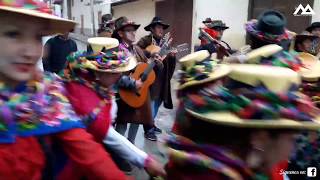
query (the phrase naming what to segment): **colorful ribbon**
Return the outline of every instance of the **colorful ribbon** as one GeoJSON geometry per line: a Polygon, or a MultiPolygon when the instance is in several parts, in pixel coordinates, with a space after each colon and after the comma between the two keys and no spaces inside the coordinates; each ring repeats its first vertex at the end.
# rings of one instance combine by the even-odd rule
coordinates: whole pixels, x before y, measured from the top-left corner
{"type": "Polygon", "coordinates": [[[216,86],[212,89],[206,88],[202,89],[197,92],[188,95],[183,98],[186,107],[197,112],[202,113],[213,111],[229,111],[243,119],[268,120],[273,119],[284,118],[293,119],[299,121],[311,121],[319,113],[316,109],[312,103],[307,97],[297,93],[298,87],[294,86],[286,93],[277,94],[270,91],[262,84],[255,87],[250,86],[234,81],[237,85],[237,88],[227,88],[223,86],[216,86]]]}

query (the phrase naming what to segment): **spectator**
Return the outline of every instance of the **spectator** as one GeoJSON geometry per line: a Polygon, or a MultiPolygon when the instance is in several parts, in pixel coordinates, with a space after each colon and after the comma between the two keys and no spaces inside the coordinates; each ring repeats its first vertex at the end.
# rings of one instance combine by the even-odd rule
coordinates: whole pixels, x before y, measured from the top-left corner
{"type": "Polygon", "coordinates": [[[59,73],[64,67],[66,62],[66,57],[73,52],[77,52],[77,46],[75,41],[69,38],[69,32],[55,36],[47,41],[44,47],[44,52],[42,60],[44,70],[47,71],[55,73],[59,73]]]}

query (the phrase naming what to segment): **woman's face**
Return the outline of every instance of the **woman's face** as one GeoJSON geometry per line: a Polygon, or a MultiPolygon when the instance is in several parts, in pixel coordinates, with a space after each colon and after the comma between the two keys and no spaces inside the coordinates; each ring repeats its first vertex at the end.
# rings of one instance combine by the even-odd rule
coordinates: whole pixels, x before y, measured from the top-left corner
{"type": "Polygon", "coordinates": [[[36,65],[42,54],[42,36],[41,32],[43,32],[45,23],[41,20],[32,17],[24,16],[10,15],[11,16],[1,17],[0,15],[0,43],[3,48],[0,48],[0,76],[5,81],[12,82],[12,81],[16,82],[27,81],[31,79],[36,69],[36,65]]]}
{"type": "Polygon", "coordinates": [[[298,47],[300,51],[304,52],[308,52],[308,53],[312,52],[312,48],[313,44],[312,40],[308,39],[306,39],[300,44],[298,44],[298,47]]]}
{"type": "Polygon", "coordinates": [[[296,137],[296,133],[288,132],[281,132],[275,136],[271,136],[269,132],[265,131],[258,131],[253,134],[251,140],[252,147],[255,152],[256,159],[259,159],[260,165],[256,165],[259,169],[263,169],[264,171],[268,172],[276,165],[281,162],[286,161],[289,159],[294,149],[294,145],[296,137]]]}
{"type": "Polygon", "coordinates": [[[293,133],[281,133],[283,134],[279,134],[278,137],[270,139],[271,143],[269,147],[267,148],[271,151],[269,152],[274,152],[273,155],[272,160],[273,158],[275,162],[279,162],[281,161],[288,160],[293,151],[294,147],[294,144],[297,136],[293,133]]]}

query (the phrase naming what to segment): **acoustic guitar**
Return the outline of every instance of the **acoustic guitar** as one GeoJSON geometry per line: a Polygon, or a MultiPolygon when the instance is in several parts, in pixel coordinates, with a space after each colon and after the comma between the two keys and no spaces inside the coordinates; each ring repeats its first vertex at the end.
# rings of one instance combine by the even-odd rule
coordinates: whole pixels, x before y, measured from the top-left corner
{"type": "MultiPolygon", "coordinates": [[[[134,73],[131,74],[130,77],[136,80],[142,79],[141,80],[143,83],[141,88],[137,90],[133,91],[132,90],[120,89],[119,92],[120,97],[125,103],[134,108],[138,108],[142,106],[145,102],[147,99],[149,91],[149,87],[153,84],[156,78],[155,71],[154,73],[153,69],[156,64],[155,60],[150,63],[139,63],[135,69],[134,73]]],[[[169,47],[170,41],[165,41],[162,46],[163,47],[156,47],[150,44],[150,48],[146,48],[146,50],[148,49],[150,54],[158,53],[160,57],[164,57],[172,51],[173,50],[169,47]]],[[[184,43],[184,44],[179,45],[176,50],[179,52],[188,50],[189,49],[188,44],[184,43]]]]}

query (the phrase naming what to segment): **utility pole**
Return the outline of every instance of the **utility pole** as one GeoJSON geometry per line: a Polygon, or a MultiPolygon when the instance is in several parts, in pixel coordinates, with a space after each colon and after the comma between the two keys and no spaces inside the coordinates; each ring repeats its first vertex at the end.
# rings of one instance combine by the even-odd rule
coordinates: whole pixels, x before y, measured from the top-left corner
{"type": "Polygon", "coordinates": [[[93,37],[97,36],[96,35],[95,22],[94,6],[94,0],[90,0],[90,5],[91,9],[92,19],[93,33],[93,37]]]}

